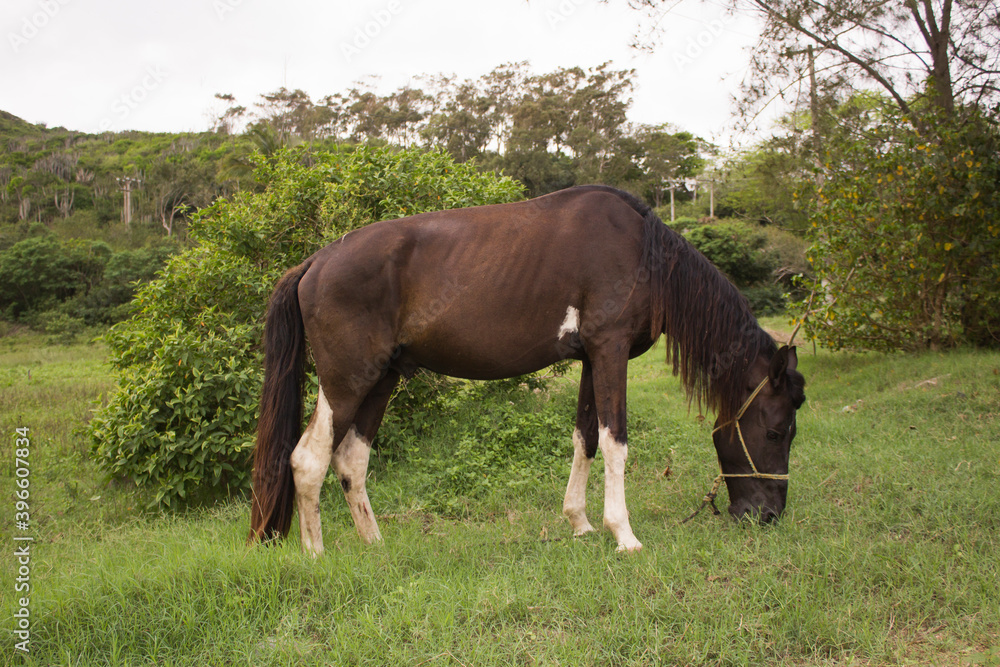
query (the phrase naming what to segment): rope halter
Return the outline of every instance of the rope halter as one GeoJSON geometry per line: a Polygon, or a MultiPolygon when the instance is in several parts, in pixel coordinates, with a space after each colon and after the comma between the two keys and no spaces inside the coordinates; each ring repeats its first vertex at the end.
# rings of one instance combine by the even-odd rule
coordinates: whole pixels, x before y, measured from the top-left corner
{"type": "Polygon", "coordinates": [[[734,423],[744,453],[752,471],[751,473],[726,473],[722,471],[721,464],[719,478],[723,479],[728,477],[737,478],[750,478],[780,480],[789,480],[789,474],[776,474],[759,472],[754,463],[743,438],[739,421],[749,407],[752,402],[769,380],[766,376],[752,393],[742,406],[734,419],[717,427],[712,431],[712,435],[734,423]]]}
{"type": "Polygon", "coordinates": [[[740,425],[740,420],[758,394],[769,381],[769,377],[765,375],[764,379],[760,382],[740,408],[734,419],[718,426],[712,431],[712,435],[733,423],[746,458],[750,465],[752,472],[748,473],[725,473],[722,469],[720,460],[720,472],[713,482],[711,489],[702,499],[702,503],[696,511],[680,523],[685,523],[691,520],[707,505],[711,505],[714,515],[722,514],[713,502],[723,481],[727,478],[750,478],[788,481],[790,477],[789,474],[763,473],[758,470],[750,454],[745,442],[740,425]]]}

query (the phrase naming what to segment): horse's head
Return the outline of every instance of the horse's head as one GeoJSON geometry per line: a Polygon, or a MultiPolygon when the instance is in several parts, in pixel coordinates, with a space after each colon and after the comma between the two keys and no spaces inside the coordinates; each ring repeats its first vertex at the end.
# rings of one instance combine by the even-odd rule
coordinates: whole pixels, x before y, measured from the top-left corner
{"type": "Polygon", "coordinates": [[[744,375],[744,398],[742,406],[733,419],[723,422],[721,417],[716,423],[713,439],[730,498],[729,513],[737,519],[745,517],[768,523],[778,518],[785,508],[788,483],[788,469],[790,446],[796,432],[796,412],[805,400],[803,375],[796,370],[797,358],[794,347],[782,346],[770,360],[761,355],[748,368],[744,375]]]}

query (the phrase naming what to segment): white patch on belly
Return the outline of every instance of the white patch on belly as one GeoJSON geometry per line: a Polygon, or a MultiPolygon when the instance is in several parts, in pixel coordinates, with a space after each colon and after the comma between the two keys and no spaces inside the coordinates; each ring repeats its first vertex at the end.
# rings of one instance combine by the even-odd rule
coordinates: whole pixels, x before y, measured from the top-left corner
{"type": "Polygon", "coordinates": [[[579,311],[576,307],[569,306],[567,309],[565,318],[558,331],[557,338],[561,339],[563,336],[579,332],[579,311]]]}

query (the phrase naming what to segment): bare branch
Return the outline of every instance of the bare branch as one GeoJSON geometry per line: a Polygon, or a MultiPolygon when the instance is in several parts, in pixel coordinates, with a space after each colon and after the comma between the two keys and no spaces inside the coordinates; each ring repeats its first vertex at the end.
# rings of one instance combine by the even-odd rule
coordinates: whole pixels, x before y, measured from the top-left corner
{"type": "Polygon", "coordinates": [[[876,69],[853,53],[849,51],[834,40],[825,39],[802,25],[798,19],[790,15],[783,15],[764,0],[752,0],[755,4],[770,16],[775,18],[828,49],[838,52],[854,64],[859,67],[886,90],[904,113],[910,114],[910,106],[890,82],[876,69]]]}

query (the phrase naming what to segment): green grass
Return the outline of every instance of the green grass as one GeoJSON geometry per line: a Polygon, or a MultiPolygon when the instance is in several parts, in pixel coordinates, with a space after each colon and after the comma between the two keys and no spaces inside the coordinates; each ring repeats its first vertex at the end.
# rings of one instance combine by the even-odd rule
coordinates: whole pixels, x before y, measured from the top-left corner
{"type": "MultiPolygon", "coordinates": [[[[78,433],[96,396],[111,385],[100,346],[40,347],[37,340],[0,343],[0,403],[5,461],[13,458],[13,427],[31,426],[34,544],[31,655],[13,657],[9,618],[1,632],[0,663],[43,665],[274,665],[381,664],[434,665],[798,665],[1000,665],[1000,495],[1000,354],[969,351],[911,356],[800,354],[800,367],[809,382],[793,449],[788,511],[776,528],[760,528],[704,513],[685,525],[678,522],[695,508],[717,470],[707,422],[702,424],[662,365],[662,347],[631,363],[629,395],[631,426],[627,491],[633,528],[646,547],[639,554],[619,555],[606,531],[575,540],[559,512],[571,455],[571,422],[565,426],[565,464],[541,476],[537,484],[468,503],[461,519],[428,512],[424,475],[408,475],[407,461],[375,462],[369,490],[386,543],[369,548],[359,543],[340,493],[331,484],[322,502],[327,553],[316,561],[300,554],[297,533],[277,548],[245,548],[249,509],[241,500],[173,515],[146,513],[140,492],[107,482],[86,458],[86,439],[78,433]]],[[[600,522],[603,475],[597,464],[590,480],[590,517],[600,522]]],[[[552,401],[560,411],[575,394],[575,370],[552,401]]],[[[13,505],[11,465],[3,464],[1,481],[8,504],[13,505]]],[[[429,439],[425,446],[431,459],[450,443],[429,439]]],[[[12,506],[0,524],[7,545],[12,531],[12,506]]],[[[14,609],[11,584],[0,591],[5,609],[14,609]]],[[[1,571],[15,571],[9,555],[1,571]]]]}

